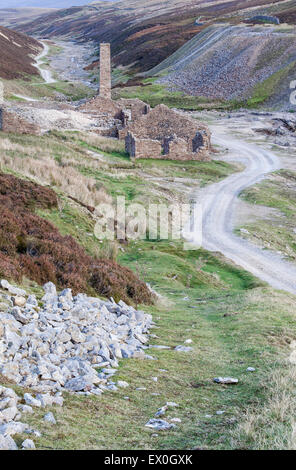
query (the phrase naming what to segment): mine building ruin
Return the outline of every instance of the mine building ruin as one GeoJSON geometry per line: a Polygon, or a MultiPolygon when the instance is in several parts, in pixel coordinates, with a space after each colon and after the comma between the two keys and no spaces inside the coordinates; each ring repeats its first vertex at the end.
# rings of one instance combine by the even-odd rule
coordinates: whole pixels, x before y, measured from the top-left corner
{"type": "Polygon", "coordinates": [[[140,158],[146,158],[180,160],[209,160],[211,134],[207,126],[192,118],[171,109],[164,105],[159,105],[147,114],[142,116],[133,123],[130,124],[120,132],[121,137],[125,136],[126,150],[130,157],[135,159],[140,158]]]}

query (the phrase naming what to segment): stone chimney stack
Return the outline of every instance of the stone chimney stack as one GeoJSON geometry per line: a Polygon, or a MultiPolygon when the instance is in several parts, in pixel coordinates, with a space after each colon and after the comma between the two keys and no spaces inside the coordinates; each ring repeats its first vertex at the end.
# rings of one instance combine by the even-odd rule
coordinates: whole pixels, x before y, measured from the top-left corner
{"type": "Polygon", "coordinates": [[[111,60],[110,43],[101,43],[100,46],[100,90],[99,92],[101,97],[111,99],[111,60]]]}

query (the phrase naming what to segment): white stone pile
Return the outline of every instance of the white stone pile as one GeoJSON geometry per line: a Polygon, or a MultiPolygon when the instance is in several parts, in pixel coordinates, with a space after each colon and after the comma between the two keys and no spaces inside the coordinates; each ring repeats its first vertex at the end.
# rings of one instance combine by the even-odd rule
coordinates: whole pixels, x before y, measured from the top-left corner
{"type": "Polygon", "coordinates": [[[99,395],[106,390],[116,390],[118,385],[110,380],[115,373],[118,366],[118,360],[122,358],[144,358],[149,329],[153,324],[151,315],[138,311],[122,302],[104,301],[81,294],[73,297],[70,289],[65,289],[58,295],[55,286],[51,281],[44,286],[44,294],[40,306],[34,294],[27,296],[25,292],[12,286],[7,281],[1,280],[0,285],[14,296],[5,295],[11,307],[0,313],[0,374],[21,386],[33,389],[40,394],[51,394],[65,390],[78,393],[99,395]]]}

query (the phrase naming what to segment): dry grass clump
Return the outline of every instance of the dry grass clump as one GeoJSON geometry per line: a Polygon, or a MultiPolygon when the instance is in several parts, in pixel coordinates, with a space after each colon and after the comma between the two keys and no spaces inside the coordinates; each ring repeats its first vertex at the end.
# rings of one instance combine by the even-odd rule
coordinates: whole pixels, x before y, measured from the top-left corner
{"type": "Polygon", "coordinates": [[[124,142],[117,139],[108,137],[104,137],[94,133],[83,133],[83,141],[87,143],[87,144],[98,148],[103,151],[108,153],[117,152],[123,152],[125,151],[125,147],[124,142]]]}
{"type": "Polygon", "coordinates": [[[280,368],[271,373],[269,381],[273,385],[269,390],[269,396],[260,411],[254,407],[254,412],[250,408],[240,419],[240,424],[233,434],[233,446],[236,448],[241,445],[249,449],[264,450],[281,450],[285,449],[296,450],[296,422],[295,418],[296,412],[296,392],[295,388],[296,374],[296,367],[284,360],[280,368]]]}
{"type": "Polygon", "coordinates": [[[111,260],[95,259],[88,255],[80,245],[70,236],[62,236],[54,225],[34,213],[36,207],[49,209],[57,206],[58,202],[55,192],[32,182],[19,179],[13,176],[0,173],[0,276],[20,281],[24,276],[40,284],[51,281],[61,288],[68,287],[72,288],[74,293],[81,292],[95,293],[106,296],[113,296],[117,301],[121,299],[127,302],[142,303],[152,303],[151,293],[145,283],[141,282],[132,271],[119,265],[111,260]]]}

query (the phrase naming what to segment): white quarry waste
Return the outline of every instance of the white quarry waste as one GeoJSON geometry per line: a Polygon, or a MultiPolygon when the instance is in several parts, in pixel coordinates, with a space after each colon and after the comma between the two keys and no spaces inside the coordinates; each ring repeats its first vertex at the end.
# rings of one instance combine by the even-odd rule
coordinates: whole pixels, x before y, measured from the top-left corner
{"type": "MultiPolygon", "coordinates": [[[[54,284],[48,282],[44,287],[45,294],[42,299],[42,306],[39,307],[36,298],[30,295],[23,307],[14,306],[11,298],[11,308],[6,312],[0,313],[0,374],[19,385],[41,393],[61,391],[65,389],[72,392],[83,392],[99,394],[106,390],[115,388],[108,384],[108,379],[115,373],[118,366],[118,359],[135,357],[145,358],[144,344],[148,342],[147,334],[153,323],[152,317],[127,305],[122,300],[117,304],[113,301],[105,301],[82,294],[73,297],[70,289],[65,289],[58,295],[54,284]]],[[[7,281],[1,281],[1,285],[9,291],[13,290],[7,281]]]]}
{"type": "MultiPolygon", "coordinates": [[[[65,289],[58,295],[55,285],[50,282],[45,284],[41,307],[34,295],[27,296],[26,292],[10,285],[7,280],[1,280],[0,285],[10,293],[1,296],[12,305],[4,312],[0,312],[0,375],[23,387],[32,388],[32,393],[24,393],[23,397],[18,396],[12,389],[0,386],[0,450],[13,450],[18,448],[11,436],[24,433],[40,438],[40,433],[20,421],[22,414],[32,413],[34,408],[42,408],[55,405],[63,406],[62,390],[87,395],[93,394],[99,395],[105,391],[113,391],[121,387],[128,387],[128,383],[123,381],[111,382],[118,366],[118,358],[144,358],[149,328],[153,326],[152,316],[136,310],[121,301],[117,304],[113,301],[105,301],[82,294],[73,297],[70,289],[65,289]],[[20,302],[23,307],[15,306],[15,299],[10,294],[25,297],[26,303],[20,302]]],[[[35,445],[31,438],[22,443],[22,449],[34,449],[35,445]]],[[[47,413],[43,418],[47,423],[56,424],[53,413],[47,413]]]]}

